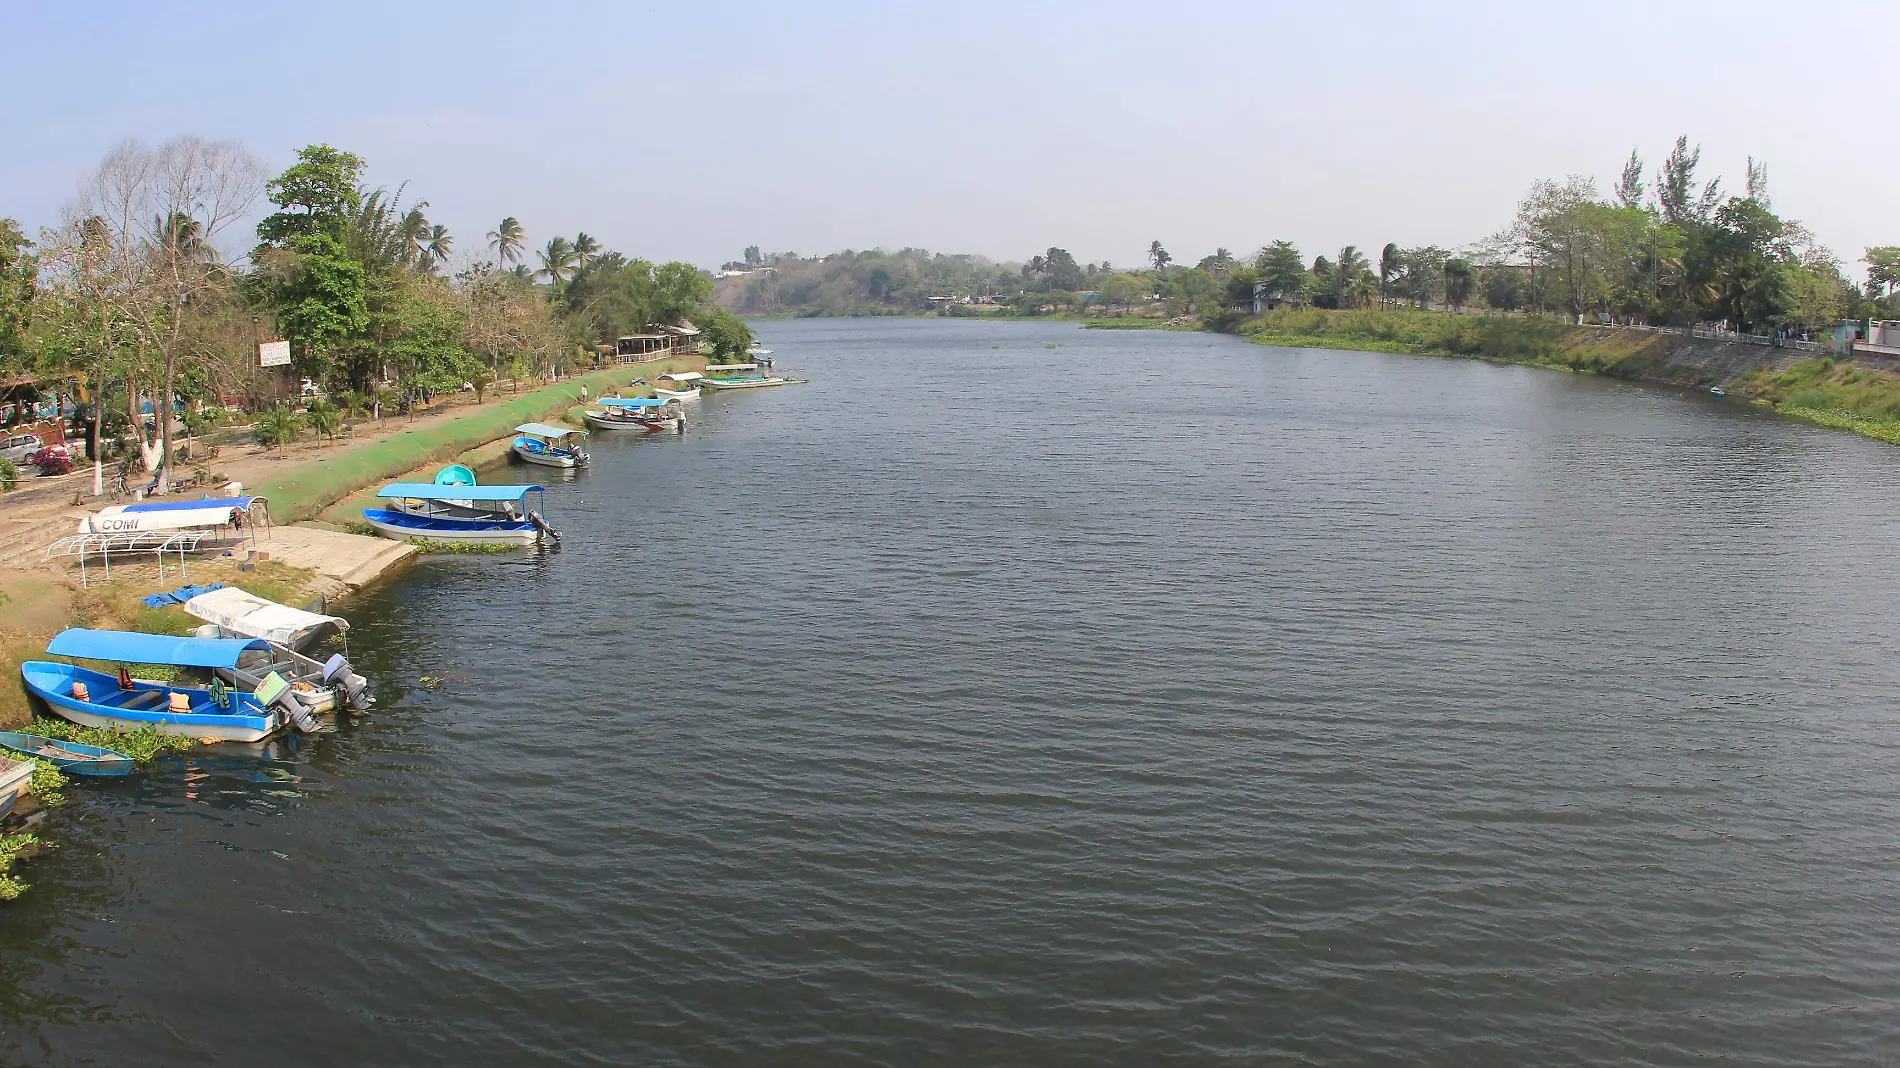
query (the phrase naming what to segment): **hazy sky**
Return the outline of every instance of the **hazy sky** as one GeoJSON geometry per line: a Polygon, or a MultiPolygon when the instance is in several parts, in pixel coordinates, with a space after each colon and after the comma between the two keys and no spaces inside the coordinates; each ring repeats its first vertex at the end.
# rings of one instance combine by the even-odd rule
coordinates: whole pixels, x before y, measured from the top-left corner
{"type": "Polygon", "coordinates": [[[1608,187],[1633,146],[1654,166],[1680,132],[1703,145],[1704,171],[1739,187],[1747,154],[1767,161],[1775,209],[1805,222],[1852,267],[1864,245],[1900,243],[1900,153],[1880,57],[1900,35],[1900,3],[1311,3],[752,4],[383,3],[267,4],[0,0],[10,102],[0,113],[0,211],[33,228],[54,221],[81,176],[118,140],[193,133],[243,141],[276,173],[306,143],[327,142],[367,158],[371,183],[402,183],[473,252],[503,214],[521,218],[533,244],[584,229],[627,254],[716,265],[755,243],[770,251],[916,246],[1017,260],[1052,245],[1133,267],[1157,237],[1181,259],[1291,238],[1310,256],[1348,243],[1465,245],[1501,228],[1531,180],[1580,172],[1608,187]]]}

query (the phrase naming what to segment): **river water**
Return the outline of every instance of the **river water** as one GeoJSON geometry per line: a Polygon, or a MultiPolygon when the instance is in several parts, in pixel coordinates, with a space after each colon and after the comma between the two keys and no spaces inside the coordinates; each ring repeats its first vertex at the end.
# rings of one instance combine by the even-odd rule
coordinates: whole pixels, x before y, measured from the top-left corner
{"type": "Polygon", "coordinates": [[[0,1062],[39,1065],[1127,1064],[1890,1064],[1900,1059],[1900,748],[1895,745],[1900,451],[1696,395],[1453,360],[1261,348],[1206,334],[1086,331],[1058,324],[812,321],[761,325],[781,364],[812,384],[719,397],[684,438],[596,439],[593,470],[548,494],[567,548],[544,556],[430,559],[353,605],[353,650],[383,703],[338,735],[253,757],[211,754],[120,786],[78,789],[50,830],[63,849],[25,868],[34,891],[0,913],[0,1062]]]}

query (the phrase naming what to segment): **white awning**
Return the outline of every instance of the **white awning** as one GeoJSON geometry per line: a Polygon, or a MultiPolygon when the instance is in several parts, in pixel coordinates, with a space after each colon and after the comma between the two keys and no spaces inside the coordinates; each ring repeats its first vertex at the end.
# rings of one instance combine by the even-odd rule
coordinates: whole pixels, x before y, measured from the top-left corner
{"type": "Polygon", "coordinates": [[[159,511],[126,511],[111,507],[80,522],[78,533],[124,533],[212,528],[230,524],[237,509],[230,506],[204,508],[178,508],[159,511]]]}
{"type": "Polygon", "coordinates": [[[350,627],[348,622],[340,617],[307,612],[262,598],[236,587],[227,587],[194,596],[182,606],[187,613],[232,633],[295,648],[315,637],[328,627],[342,632],[350,627]]]}
{"type": "Polygon", "coordinates": [[[699,380],[706,377],[699,372],[689,371],[684,372],[668,373],[658,376],[659,379],[677,382],[690,382],[699,380]]]}

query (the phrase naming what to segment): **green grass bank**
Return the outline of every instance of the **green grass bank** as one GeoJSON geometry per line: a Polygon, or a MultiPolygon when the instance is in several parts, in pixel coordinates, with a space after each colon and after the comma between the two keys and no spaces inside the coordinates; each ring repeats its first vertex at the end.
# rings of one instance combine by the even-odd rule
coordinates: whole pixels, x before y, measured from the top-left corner
{"type": "Polygon", "coordinates": [[[469,450],[510,434],[515,426],[564,413],[580,402],[582,385],[593,397],[626,385],[634,376],[648,378],[672,369],[673,360],[654,363],[622,366],[595,372],[521,394],[493,406],[431,422],[426,418],[416,427],[273,476],[250,488],[251,492],[268,498],[273,522],[288,523],[314,517],[327,506],[364,487],[432,463],[445,462],[469,450]]]}

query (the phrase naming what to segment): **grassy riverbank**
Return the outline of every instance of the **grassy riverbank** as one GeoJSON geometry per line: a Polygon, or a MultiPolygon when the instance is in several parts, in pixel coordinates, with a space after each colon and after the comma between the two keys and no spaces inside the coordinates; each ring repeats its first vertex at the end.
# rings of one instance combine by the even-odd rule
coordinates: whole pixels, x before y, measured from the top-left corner
{"type": "Polygon", "coordinates": [[[1775,371],[1761,371],[1739,378],[1731,388],[1785,415],[1828,428],[1848,431],[1891,444],[1900,445],[1900,377],[1855,364],[1822,357],[1775,371]]]}

